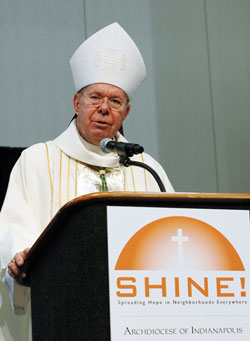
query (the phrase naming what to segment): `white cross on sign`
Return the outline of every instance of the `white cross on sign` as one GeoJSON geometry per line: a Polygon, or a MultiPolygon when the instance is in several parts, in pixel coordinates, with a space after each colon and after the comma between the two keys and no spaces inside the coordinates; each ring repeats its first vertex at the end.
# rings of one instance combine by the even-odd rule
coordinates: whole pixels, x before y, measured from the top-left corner
{"type": "Polygon", "coordinates": [[[182,230],[180,227],[178,230],[177,236],[172,236],[171,239],[173,242],[177,242],[178,244],[178,249],[179,267],[182,268],[183,266],[184,261],[183,256],[183,243],[189,241],[189,237],[187,236],[183,236],[182,234],[182,230]]]}

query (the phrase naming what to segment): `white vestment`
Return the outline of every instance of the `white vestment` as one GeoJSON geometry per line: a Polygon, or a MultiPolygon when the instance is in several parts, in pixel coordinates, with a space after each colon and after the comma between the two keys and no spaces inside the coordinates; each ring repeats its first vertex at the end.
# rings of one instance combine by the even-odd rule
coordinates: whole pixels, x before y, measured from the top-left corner
{"type": "MultiPolygon", "coordinates": [[[[6,196],[0,216],[0,262],[3,278],[8,263],[14,255],[28,247],[31,247],[52,218],[65,203],[79,196],[101,190],[101,181],[99,173],[100,168],[105,168],[108,191],[159,192],[158,184],[150,173],[139,167],[125,167],[119,164],[119,156],[113,153],[104,154],[98,146],[91,145],[80,137],[74,120],[64,133],[52,141],[36,144],[24,150],[12,171],[6,196]]],[[[18,315],[24,313],[27,300],[27,289],[5,276],[5,284],[9,287],[13,300],[13,308],[18,315]]],[[[145,153],[132,157],[131,160],[143,162],[150,166],[158,173],[164,184],[168,193],[174,191],[162,167],[151,157],[145,153]]],[[[11,313],[8,309],[8,316],[4,316],[4,312],[0,308],[0,340],[16,340],[10,330],[11,326],[10,317],[11,313]],[[8,338],[8,332],[13,338],[8,338]]],[[[24,317],[19,317],[23,326],[23,336],[19,335],[19,341],[28,340],[28,332],[24,325],[24,317]]],[[[1,283],[0,289],[2,294],[4,307],[7,292],[1,283]]],[[[117,137],[119,141],[126,141],[118,132],[117,137]]]]}

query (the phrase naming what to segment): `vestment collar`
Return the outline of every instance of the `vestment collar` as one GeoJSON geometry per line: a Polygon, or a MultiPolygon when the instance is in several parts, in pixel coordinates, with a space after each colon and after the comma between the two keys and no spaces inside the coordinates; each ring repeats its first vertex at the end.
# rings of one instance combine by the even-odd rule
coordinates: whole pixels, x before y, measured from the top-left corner
{"type": "MultiPolygon", "coordinates": [[[[57,146],[60,149],[66,154],[72,158],[90,165],[101,167],[119,167],[119,156],[115,153],[103,153],[99,146],[93,145],[89,143],[81,137],[76,126],[76,120],[73,120],[65,131],[54,140],[54,142],[57,146]]],[[[127,142],[118,131],[117,133],[117,137],[119,141],[127,142]]]]}

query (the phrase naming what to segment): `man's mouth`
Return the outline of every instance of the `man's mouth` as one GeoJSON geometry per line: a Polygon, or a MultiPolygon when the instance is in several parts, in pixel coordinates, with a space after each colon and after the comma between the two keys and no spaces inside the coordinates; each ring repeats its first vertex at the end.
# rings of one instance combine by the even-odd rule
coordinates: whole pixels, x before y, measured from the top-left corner
{"type": "Polygon", "coordinates": [[[101,130],[105,130],[109,128],[110,127],[110,123],[108,123],[104,121],[94,121],[93,123],[96,128],[101,130]]]}
{"type": "Polygon", "coordinates": [[[109,123],[102,121],[95,121],[96,124],[105,125],[111,125],[109,123]]]}

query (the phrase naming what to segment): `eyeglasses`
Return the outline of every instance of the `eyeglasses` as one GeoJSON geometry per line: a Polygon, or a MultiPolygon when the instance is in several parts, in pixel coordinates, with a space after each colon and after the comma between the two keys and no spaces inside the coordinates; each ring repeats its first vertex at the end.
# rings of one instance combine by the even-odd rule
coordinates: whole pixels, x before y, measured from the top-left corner
{"type": "MultiPolygon", "coordinates": [[[[89,106],[94,107],[99,107],[104,101],[105,97],[104,97],[97,95],[86,95],[83,93],[82,93],[86,100],[89,106]]],[[[119,110],[124,103],[123,101],[118,98],[114,97],[115,98],[108,98],[107,103],[110,108],[114,110],[119,110]]]]}

